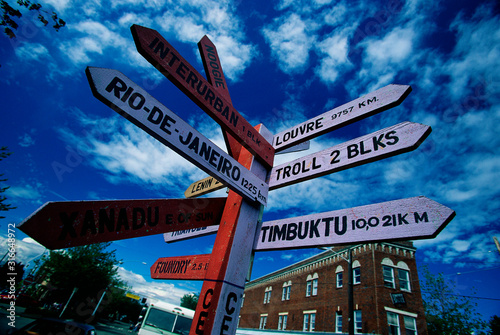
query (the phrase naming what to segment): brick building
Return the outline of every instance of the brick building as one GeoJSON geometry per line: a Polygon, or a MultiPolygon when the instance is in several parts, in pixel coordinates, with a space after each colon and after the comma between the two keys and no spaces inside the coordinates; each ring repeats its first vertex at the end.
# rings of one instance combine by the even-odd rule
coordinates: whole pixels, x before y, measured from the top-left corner
{"type": "Polygon", "coordinates": [[[391,243],[372,243],[349,246],[337,247],[247,283],[240,314],[239,327],[244,328],[296,331],[311,331],[341,333],[348,333],[349,302],[348,287],[349,277],[348,268],[349,250],[352,250],[353,300],[355,333],[396,334],[427,334],[427,330],[415,258],[415,249],[412,242],[395,242],[391,243]]]}

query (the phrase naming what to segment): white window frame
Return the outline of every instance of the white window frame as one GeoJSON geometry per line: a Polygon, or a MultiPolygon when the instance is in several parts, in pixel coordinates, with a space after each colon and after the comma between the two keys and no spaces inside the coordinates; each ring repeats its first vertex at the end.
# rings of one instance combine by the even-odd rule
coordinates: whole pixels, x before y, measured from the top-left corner
{"type": "Polygon", "coordinates": [[[336,313],[335,320],[335,333],[342,333],[342,313],[341,311],[337,311],[336,313]]]}
{"type": "Polygon", "coordinates": [[[290,300],[290,295],[292,282],[290,281],[283,283],[282,296],[282,301],[289,300],[290,300]]]}
{"type": "Polygon", "coordinates": [[[355,310],[354,313],[354,333],[357,334],[361,334],[362,332],[362,314],[361,310],[355,310]]]}
{"type": "Polygon", "coordinates": [[[383,265],[383,273],[384,287],[393,288],[394,290],[396,286],[395,281],[394,272],[394,268],[390,266],[387,265],[383,265]],[[390,277],[390,281],[386,279],[389,277],[388,275],[387,277],[387,271],[390,271],[390,277]],[[390,286],[386,285],[389,284],[390,284],[390,286]]]}
{"type": "Polygon", "coordinates": [[[400,290],[402,291],[411,292],[411,286],[410,273],[408,270],[404,269],[398,268],[398,275],[400,290]],[[402,279],[401,275],[402,273],[405,274],[404,278],[402,279]],[[406,283],[405,287],[403,289],[403,287],[402,283],[406,283]]]}
{"type": "Polygon", "coordinates": [[[267,324],[267,320],[268,314],[261,314],[260,316],[260,320],[259,329],[266,329],[267,324]]]}
{"type": "Polygon", "coordinates": [[[264,296],[264,300],[263,303],[266,304],[270,303],[272,288],[272,286],[268,286],[270,287],[266,287],[264,296]]]}
{"type": "Polygon", "coordinates": [[[310,311],[303,311],[303,331],[313,332],[315,328],[315,324],[316,310],[312,310],[310,311]]]}
{"type": "Polygon", "coordinates": [[[342,288],[343,286],[343,272],[337,272],[336,275],[336,287],[338,288],[342,288]]]}
{"type": "Polygon", "coordinates": [[[288,312],[284,313],[279,313],[278,324],[278,330],[286,330],[287,325],[288,313],[288,312]]]}
{"type": "Polygon", "coordinates": [[[409,316],[403,315],[403,318],[405,327],[405,331],[406,335],[418,335],[417,327],[416,322],[416,318],[409,316]],[[412,322],[411,323],[412,328],[413,329],[409,329],[407,325],[407,320],[412,322]],[[407,332],[410,330],[411,332],[412,333],[407,332]]]}
{"type": "Polygon", "coordinates": [[[391,335],[401,335],[401,330],[399,322],[399,314],[389,311],[387,311],[387,319],[388,329],[389,333],[391,330],[391,326],[394,327],[395,327],[396,333],[397,334],[388,333],[391,335]],[[391,315],[393,319],[394,317],[396,322],[395,324],[390,322],[389,314],[390,315],[391,315]]]}
{"type": "Polygon", "coordinates": [[[318,284],[318,279],[319,277],[317,273],[312,274],[314,275],[308,275],[306,281],[306,297],[313,296],[317,296],[318,284]]]}
{"type": "Polygon", "coordinates": [[[353,274],[352,272],[353,278],[353,284],[356,285],[361,283],[361,270],[360,266],[353,268],[353,274]]]}

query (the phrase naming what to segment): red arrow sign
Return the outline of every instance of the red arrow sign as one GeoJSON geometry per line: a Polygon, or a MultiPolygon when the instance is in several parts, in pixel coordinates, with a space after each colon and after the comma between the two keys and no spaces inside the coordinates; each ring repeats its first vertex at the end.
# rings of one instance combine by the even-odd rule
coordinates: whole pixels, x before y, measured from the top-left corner
{"type": "Polygon", "coordinates": [[[212,85],[183,58],[157,31],[134,24],[131,29],[137,49],[141,55],[160,71],[203,110],[252,153],[258,157],[269,167],[273,166],[274,154],[274,149],[270,143],[251,126],[222,94],[217,90],[213,89],[212,85]]]}
{"type": "Polygon", "coordinates": [[[260,234],[256,240],[254,247],[256,251],[327,246],[374,241],[433,238],[455,217],[455,212],[449,208],[422,196],[358,207],[267,222],[263,223],[260,234]]]}
{"type": "Polygon", "coordinates": [[[183,256],[159,258],[150,268],[151,276],[152,279],[168,279],[191,280],[203,280],[208,269],[211,255],[209,254],[202,255],[183,256]]]}
{"type": "Polygon", "coordinates": [[[199,199],[160,199],[138,200],[116,200],[53,202],[46,203],[29,217],[21,223],[19,227],[22,231],[49,249],[58,249],[158,234],[219,224],[226,200],[225,198],[203,198],[199,199]]]}
{"type": "Polygon", "coordinates": [[[327,149],[278,166],[274,167],[271,172],[269,184],[270,190],[294,184],[310,179],[382,159],[393,156],[416,149],[425,139],[430,134],[431,130],[430,126],[409,122],[403,122],[403,123],[372,133],[327,149]]]}
{"type": "Polygon", "coordinates": [[[397,85],[391,84],[341,106],[335,108],[314,118],[276,134],[273,140],[273,145],[276,151],[280,151],[291,146],[334,130],[399,105],[409,94],[412,90],[410,86],[406,85],[397,85]]]}

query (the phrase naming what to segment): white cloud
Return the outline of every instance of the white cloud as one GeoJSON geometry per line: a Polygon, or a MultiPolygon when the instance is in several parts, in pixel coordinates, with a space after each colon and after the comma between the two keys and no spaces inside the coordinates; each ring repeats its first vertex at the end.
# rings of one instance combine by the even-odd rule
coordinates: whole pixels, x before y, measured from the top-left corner
{"type": "Polygon", "coordinates": [[[164,281],[158,281],[149,282],[141,275],[135,273],[120,266],[118,269],[118,274],[122,280],[126,282],[131,287],[130,291],[142,297],[146,297],[153,300],[166,302],[178,305],[180,304],[180,299],[186,294],[193,293],[193,290],[183,289],[171,283],[164,281]]]}
{"type": "Polygon", "coordinates": [[[337,34],[329,37],[317,44],[318,53],[324,57],[320,61],[320,65],[315,70],[316,75],[323,81],[327,83],[332,83],[337,80],[342,71],[352,67],[351,63],[348,59],[348,38],[346,34],[337,34]]]}
{"type": "Polygon", "coordinates": [[[50,57],[48,49],[44,46],[38,43],[24,43],[20,46],[14,49],[17,56],[25,61],[33,60],[35,61],[39,61],[46,57],[50,57]]]}
{"type": "Polygon", "coordinates": [[[275,19],[273,24],[264,28],[262,32],[270,46],[272,53],[277,58],[280,69],[286,73],[291,73],[302,70],[309,64],[309,54],[314,42],[314,38],[309,34],[310,22],[306,22],[298,15],[294,13],[284,18],[275,19]]]}

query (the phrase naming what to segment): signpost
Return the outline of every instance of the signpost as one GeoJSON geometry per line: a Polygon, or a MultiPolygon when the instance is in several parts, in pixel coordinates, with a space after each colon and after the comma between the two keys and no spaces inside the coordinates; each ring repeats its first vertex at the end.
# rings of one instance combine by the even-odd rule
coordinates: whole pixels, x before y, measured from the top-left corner
{"type": "Polygon", "coordinates": [[[209,254],[205,254],[201,255],[168,257],[159,258],[150,268],[151,278],[156,279],[166,279],[189,280],[203,280],[208,269],[211,255],[209,254]]]}
{"type": "Polygon", "coordinates": [[[48,249],[58,249],[152,235],[188,229],[195,229],[212,225],[218,225],[226,202],[226,198],[203,198],[201,199],[162,199],[128,200],[79,201],[57,202],[48,202],[21,223],[19,227],[23,232],[32,237],[48,249]]]}
{"type": "Polygon", "coordinates": [[[293,145],[318,136],[386,110],[398,105],[408,96],[411,91],[411,87],[407,85],[397,85],[391,84],[341,106],[333,109],[314,118],[283,131],[275,135],[273,141],[273,145],[277,152],[293,145]]]}
{"type": "Polygon", "coordinates": [[[207,173],[215,177],[229,187],[252,201],[257,201],[266,206],[267,201],[268,186],[234,159],[158,101],[119,71],[103,68],[87,67],[86,72],[94,96],[165,145],[207,173]]]}
{"type": "Polygon", "coordinates": [[[235,334],[245,283],[249,279],[254,251],[313,247],[364,242],[435,237],[455,215],[454,211],[425,197],[417,197],[364,206],[261,223],[269,189],[275,189],[416,149],[431,132],[430,126],[405,122],[292,161],[273,167],[275,151],[286,152],[308,147],[307,140],[401,104],[412,89],[407,85],[389,85],[343,105],[273,136],[263,125],[252,127],[233,107],[215,45],[205,36],[198,44],[207,76],[206,80],[155,30],[133,24],[131,29],[138,51],[221,126],[230,155],[226,153],[120,72],[110,69],[87,67],[86,74],[95,97],[211,176],[191,185],[185,193],[187,198],[207,193],[218,187],[217,182],[230,188],[227,199],[223,198],[61,202],[48,203],[23,222],[19,228],[48,248],[56,249],[163,233],[166,242],[217,232],[212,254],[159,258],[150,269],[152,279],[204,280],[190,333],[194,335],[217,334],[235,334]]]}
{"type": "Polygon", "coordinates": [[[284,249],[317,247],[378,241],[433,238],[456,216],[454,211],[428,198],[421,196],[340,210],[273,221],[263,223],[259,236],[255,242],[254,250],[258,251],[284,249]]]}
{"type": "Polygon", "coordinates": [[[221,95],[218,90],[214,90],[212,85],[183,58],[157,31],[137,25],[132,25],[131,30],[138,52],[188,96],[202,109],[246,148],[258,157],[269,167],[273,167],[274,147],[258,133],[225,98],[225,94],[221,95]]]}
{"type": "Polygon", "coordinates": [[[330,148],[272,168],[269,183],[270,190],[298,183],[310,179],[389,157],[416,149],[431,132],[431,128],[425,125],[408,122],[405,122],[344,143],[330,148]]]}
{"type": "Polygon", "coordinates": [[[184,193],[185,197],[188,198],[197,197],[217,190],[221,189],[225,187],[225,185],[221,183],[216,179],[212,177],[208,177],[191,184],[184,193]]]}

